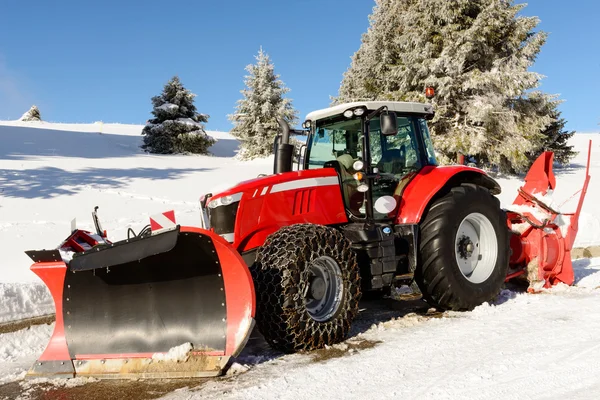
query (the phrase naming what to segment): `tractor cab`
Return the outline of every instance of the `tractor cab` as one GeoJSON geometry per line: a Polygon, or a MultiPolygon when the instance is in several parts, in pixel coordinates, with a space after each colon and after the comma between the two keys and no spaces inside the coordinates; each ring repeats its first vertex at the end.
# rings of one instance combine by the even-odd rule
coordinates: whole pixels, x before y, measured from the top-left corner
{"type": "Polygon", "coordinates": [[[342,190],[345,206],[353,219],[373,219],[380,220],[392,217],[402,190],[411,177],[427,165],[437,165],[433,146],[426,121],[433,117],[433,109],[430,104],[374,101],[349,103],[310,113],[303,125],[309,132],[304,160],[304,169],[335,168],[341,179],[342,190]]]}

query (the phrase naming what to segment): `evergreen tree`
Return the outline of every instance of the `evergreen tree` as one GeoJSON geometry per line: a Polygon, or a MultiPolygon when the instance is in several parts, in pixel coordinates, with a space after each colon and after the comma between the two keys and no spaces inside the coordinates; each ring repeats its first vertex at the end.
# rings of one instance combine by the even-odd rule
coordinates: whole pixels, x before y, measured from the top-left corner
{"type": "Polygon", "coordinates": [[[42,121],[41,118],[40,112],[37,106],[33,105],[28,111],[23,114],[19,120],[20,121],[42,121]]]}
{"type": "Polygon", "coordinates": [[[454,160],[457,153],[471,155],[479,161],[496,164],[506,171],[523,171],[530,165],[529,156],[542,146],[548,133],[547,129],[556,119],[550,112],[554,107],[554,97],[535,90],[542,76],[529,70],[546,39],[546,32],[533,32],[539,22],[538,18],[518,16],[524,5],[515,5],[512,0],[457,0],[453,1],[423,0],[376,0],[376,5],[370,18],[370,29],[363,35],[361,48],[354,54],[350,67],[344,76],[336,103],[363,100],[425,101],[424,90],[427,85],[436,88],[436,96],[433,101],[437,113],[430,125],[436,148],[442,155],[442,161],[454,160]]]}
{"type": "Polygon", "coordinates": [[[235,114],[228,115],[234,126],[230,133],[241,141],[239,157],[243,159],[250,159],[272,155],[274,139],[278,132],[279,127],[276,118],[281,117],[291,125],[297,124],[297,111],[293,108],[291,99],[283,97],[289,90],[274,72],[274,66],[269,57],[261,48],[256,57],[256,63],[248,65],[246,69],[249,75],[245,76],[246,89],[241,90],[243,97],[237,103],[235,114]]]}
{"type": "Polygon", "coordinates": [[[164,86],[161,95],[152,98],[154,118],[148,121],[142,132],[144,136],[142,148],[151,153],[165,154],[178,153],[185,153],[208,154],[208,148],[214,144],[215,140],[206,134],[203,123],[208,121],[209,115],[198,113],[194,103],[195,95],[184,87],[176,75],[164,86]]]}
{"type": "Polygon", "coordinates": [[[565,129],[566,121],[561,116],[560,112],[556,107],[550,112],[550,116],[553,118],[553,122],[543,131],[543,142],[538,148],[528,154],[528,158],[532,164],[543,151],[554,151],[554,160],[563,165],[568,165],[569,161],[578,153],[573,150],[573,146],[568,144],[568,140],[575,134],[575,131],[566,131],[565,129]]]}

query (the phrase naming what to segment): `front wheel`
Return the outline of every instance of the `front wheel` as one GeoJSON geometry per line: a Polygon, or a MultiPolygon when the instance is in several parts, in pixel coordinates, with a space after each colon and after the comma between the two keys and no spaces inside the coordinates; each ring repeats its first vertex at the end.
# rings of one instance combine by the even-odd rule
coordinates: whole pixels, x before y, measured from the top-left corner
{"type": "Polygon", "coordinates": [[[487,301],[491,300],[498,294],[506,276],[509,257],[509,234],[506,224],[506,217],[500,206],[498,199],[491,195],[487,189],[473,184],[462,184],[431,204],[420,226],[419,264],[415,272],[415,280],[426,301],[440,308],[455,310],[469,310],[487,301]]]}
{"type": "Polygon", "coordinates": [[[351,247],[351,243],[338,231],[330,227],[302,224],[282,228],[268,237],[264,245],[259,249],[256,262],[251,269],[255,284],[257,299],[257,326],[271,347],[288,353],[303,350],[310,350],[334,344],[344,340],[348,333],[352,322],[358,311],[358,302],[361,296],[359,272],[355,254],[351,247]]]}

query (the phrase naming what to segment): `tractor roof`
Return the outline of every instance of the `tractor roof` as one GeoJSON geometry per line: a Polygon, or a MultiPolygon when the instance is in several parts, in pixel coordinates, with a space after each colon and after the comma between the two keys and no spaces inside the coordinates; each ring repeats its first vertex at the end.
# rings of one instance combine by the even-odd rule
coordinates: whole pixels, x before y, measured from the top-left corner
{"type": "Polygon", "coordinates": [[[362,102],[355,102],[340,104],[329,108],[313,111],[306,116],[306,120],[318,120],[343,113],[347,109],[363,106],[370,110],[376,110],[384,105],[387,106],[389,111],[393,111],[401,113],[433,114],[433,108],[431,104],[424,103],[408,102],[378,101],[366,101],[362,102]]]}

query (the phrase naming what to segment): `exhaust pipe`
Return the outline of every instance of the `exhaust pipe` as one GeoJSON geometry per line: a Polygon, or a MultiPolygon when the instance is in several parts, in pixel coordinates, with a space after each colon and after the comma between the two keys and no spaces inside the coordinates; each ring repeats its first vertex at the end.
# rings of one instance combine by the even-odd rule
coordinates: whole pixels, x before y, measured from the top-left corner
{"type": "Polygon", "coordinates": [[[278,116],[277,121],[281,129],[281,134],[276,137],[274,145],[274,152],[275,156],[274,165],[274,174],[288,172],[292,171],[294,145],[289,144],[290,134],[290,128],[288,122],[278,116]]]}

